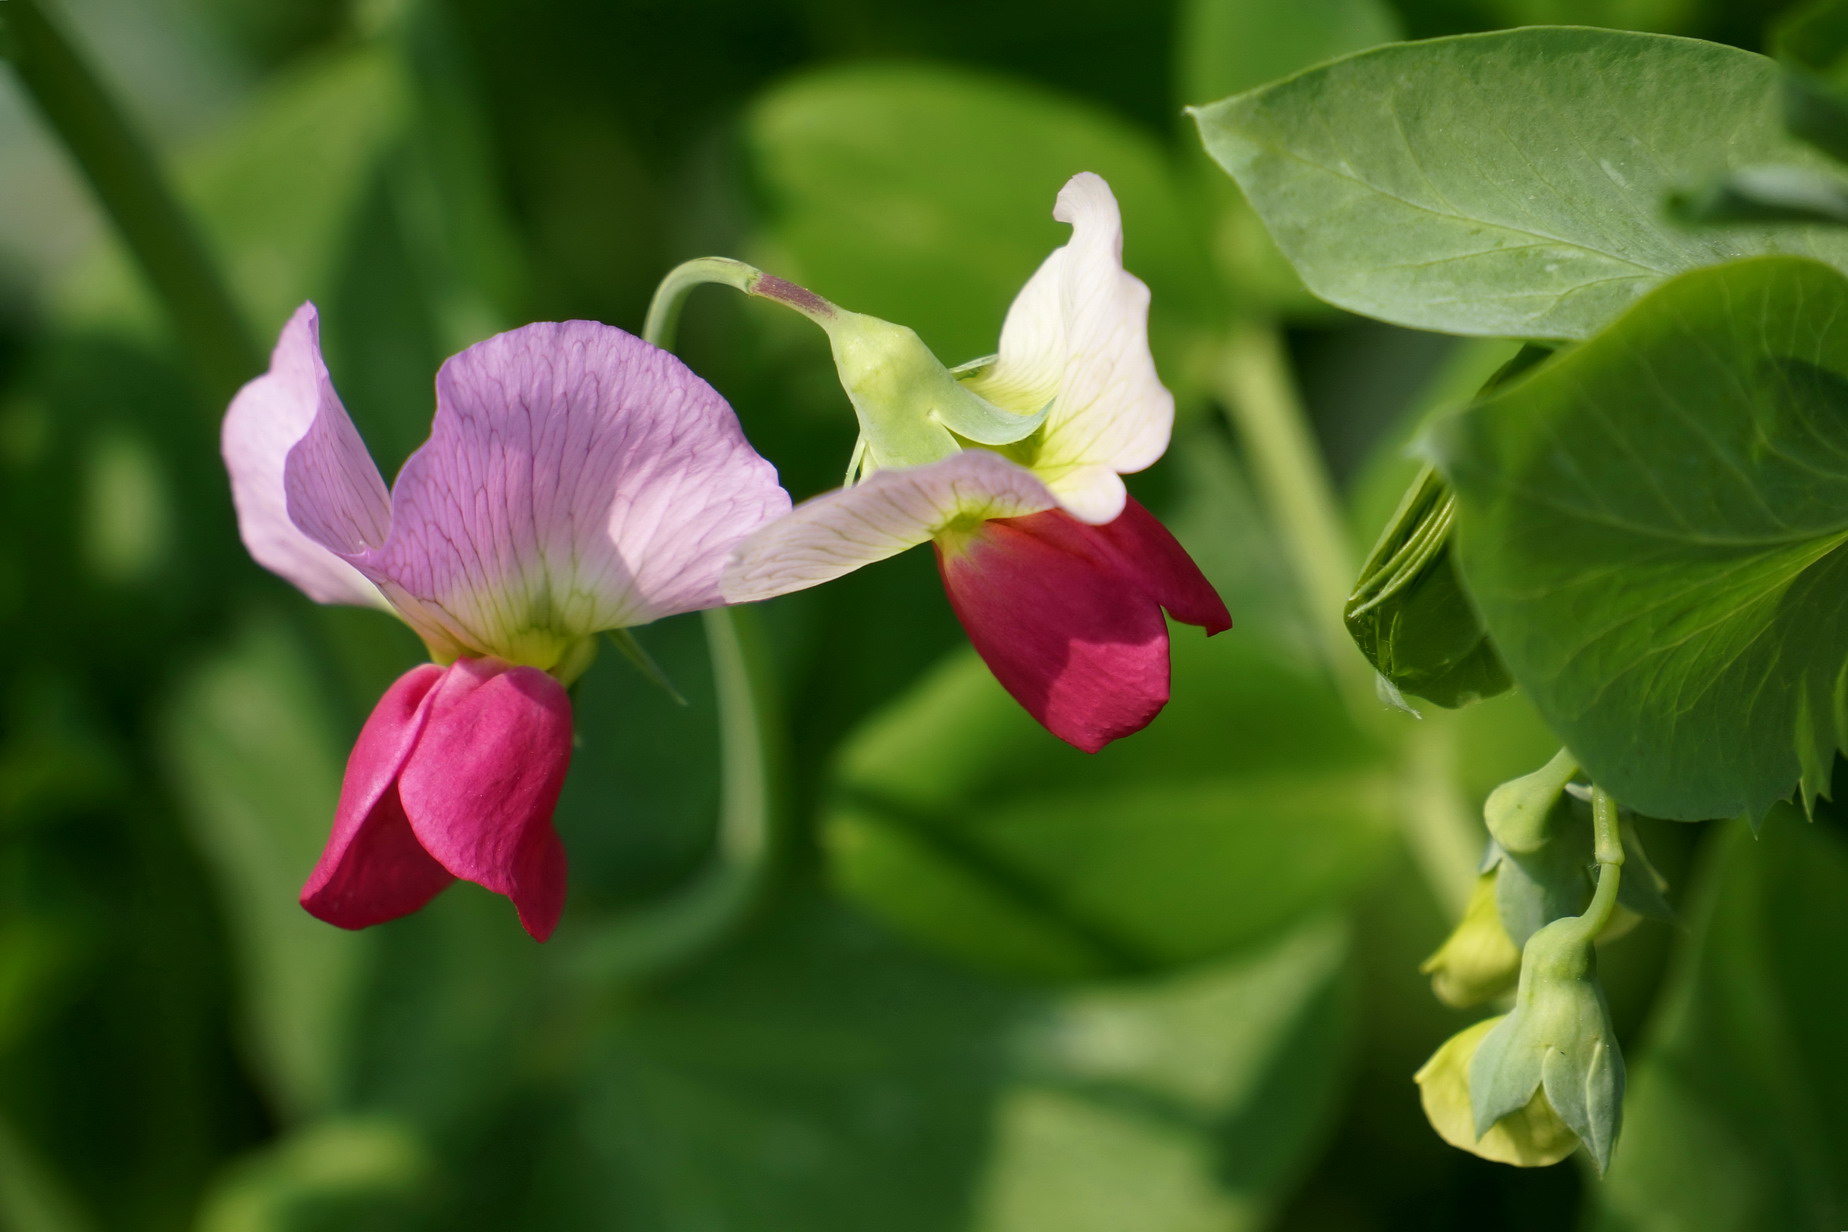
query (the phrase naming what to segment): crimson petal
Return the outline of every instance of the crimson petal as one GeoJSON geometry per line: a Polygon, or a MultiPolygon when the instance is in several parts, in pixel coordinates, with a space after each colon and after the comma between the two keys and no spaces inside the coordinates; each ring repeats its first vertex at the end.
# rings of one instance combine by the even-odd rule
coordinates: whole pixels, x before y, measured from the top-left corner
{"type": "Polygon", "coordinates": [[[566,857],[551,820],[570,759],[572,726],[570,701],[562,685],[544,672],[485,659],[463,659],[453,665],[432,697],[425,729],[399,777],[398,792],[413,831],[426,850],[451,873],[511,898],[527,931],[541,942],[552,933],[562,913],[566,887],[566,857]]]}
{"type": "Polygon", "coordinates": [[[446,669],[427,663],[402,676],[382,697],[361,731],[347,765],[332,834],[300,897],[304,908],[321,920],[352,930],[390,920],[419,909],[455,877],[427,853],[412,832],[399,799],[396,781],[418,742],[428,717],[430,698],[446,669]]]}
{"type": "Polygon", "coordinates": [[[974,646],[999,681],[1049,732],[1089,753],[1146,726],[1167,702],[1170,688],[1168,634],[1162,608],[1215,634],[1231,625],[1223,604],[1182,548],[1151,514],[1131,501],[1121,517],[1102,527],[1088,525],[1059,510],[985,522],[966,544],[947,549],[938,541],[938,562],[950,601],[974,646]]]}

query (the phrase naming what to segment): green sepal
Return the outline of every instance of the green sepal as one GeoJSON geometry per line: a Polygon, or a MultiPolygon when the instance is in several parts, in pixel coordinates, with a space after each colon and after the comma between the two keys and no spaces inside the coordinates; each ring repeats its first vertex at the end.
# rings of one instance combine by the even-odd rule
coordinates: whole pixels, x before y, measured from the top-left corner
{"type": "Polygon", "coordinates": [[[866,447],[866,469],[921,466],[949,457],[963,448],[957,438],[985,445],[1010,445],[1030,435],[1044,423],[1051,404],[1032,414],[1018,414],[992,404],[963,385],[930,351],[913,329],[862,314],[840,311],[813,317],[827,332],[840,381],[857,413],[866,447]]]}
{"type": "Polygon", "coordinates": [[[607,631],[609,637],[629,662],[647,679],[661,689],[679,706],[687,706],[688,702],[658,663],[639,642],[628,628],[618,628],[607,631]]]}
{"type": "Polygon", "coordinates": [[[1605,998],[1596,977],[1596,962],[1585,920],[1575,917],[1555,921],[1530,938],[1523,950],[1522,971],[1514,1010],[1483,1038],[1469,1066],[1469,1087],[1476,1132],[1483,1135],[1503,1118],[1527,1108],[1537,1092],[1586,1148],[1602,1173],[1620,1128],[1624,1069],[1605,998]]]}
{"type": "MultiPolygon", "coordinates": [[[[1589,805],[1569,795],[1554,804],[1547,842],[1536,851],[1515,855],[1492,842],[1487,862],[1495,877],[1496,902],[1502,925],[1515,945],[1523,945],[1538,930],[1555,919],[1584,912],[1593,896],[1595,860],[1589,805]]],[[[1599,935],[1601,939],[1614,939],[1641,917],[1671,923],[1677,918],[1664,896],[1668,885],[1644,853],[1632,818],[1625,817],[1621,829],[1627,859],[1626,873],[1619,885],[1617,902],[1630,915],[1620,911],[1599,935]]]]}
{"type": "Polygon", "coordinates": [[[1414,1076],[1423,1109],[1434,1131],[1448,1143],[1485,1159],[1521,1167],[1544,1167],[1563,1161],[1577,1148],[1578,1139],[1551,1108],[1544,1095],[1537,1090],[1525,1107],[1504,1117],[1482,1134],[1475,1131],[1469,1083],[1469,1067],[1484,1037],[1506,1020],[1504,1016],[1475,1023],[1447,1040],[1414,1076]]]}

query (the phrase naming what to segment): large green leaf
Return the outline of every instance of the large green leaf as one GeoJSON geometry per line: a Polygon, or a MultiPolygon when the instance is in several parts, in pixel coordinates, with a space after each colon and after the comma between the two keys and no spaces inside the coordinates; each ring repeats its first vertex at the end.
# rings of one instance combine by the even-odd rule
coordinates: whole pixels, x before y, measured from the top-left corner
{"type": "Polygon", "coordinates": [[[839,906],[811,899],[792,906],[736,951],[624,1008],[597,1036],[589,1077],[571,1081],[576,1105],[557,1121],[550,1201],[608,1226],[651,1232],[756,1232],[760,1229],[916,1232],[1114,1232],[1127,1226],[1173,1232],[1234,1232],[1261,1227],[1329,1115],[1352,1022],[1343,969],[1348,943],[1339,922],[1320,918],[1245,959],[1135,984],[1050,995],[992,983],[929,960],[839,906]]]}
{"type": "MultiPolygon", "coordinates": [[[[1399,19],[1385,0],[1311,0],[1283,5],[1270,0],[1189,0],[1180,7],[1175,41],[1177,102],[1188,104],[1247,90],[1318,63],[1399,38],[1399,19]]],[[[1214,228],[1207,245],[1220,278],[1236,292],[1239,301],[1290,317],[1326,317],[1330,310],[1307,292],[1241,191],[1202,162],[1193,167],[1189,187],[1200,195],[1214,228]]]]}
{"type": "Polygon", "coordinates": [[[1703,887],[1689,939],[1650,1034],[1633,1067],[1624,1130],[1606,1183],[1596,1192],[1599,1232],[1749,1232],[1777,1228],[1839,1229],[1848,1225],[1848,1055],[1841,1046],[1840,1028],[1848,1013],[1848,982],[1842,979],[1841,958],[1848,949],[1848,854],[1839,825],[1807,825],[1800,816],[1779,811],[1756,839],[1740,824],[1717,836],[1704,864],[1703,887]]]}
{"type": "Polygon", "coordinates": [[[1260,640],[1239,630],[1208,642],[1193,629],[1177,629],[1173,645],[1176,698],[1150,729],[1090,757],[1050,738],[1004,693],[973,654],[964,652],[861,730],[845,748],[826,823],[837,874],[849,895],[917,940],[974,964],[1043,976],[1072,977],[1161,969],[1253,943],[1336,901],[1366,877],[1390,845],[1397,801],[1393,776],[1380,751],[1356,731],[1327,687],[1260,640]]]}
{"type": "Polygon", "coordinates": [[[1669,37],[1575,28],[1534,28],[1381,47],[1196,111],[1207,149],[1239,182],[1310,289],[1339,306],[1399,324],[1454,333],[1546,339],[1586,337],[1667,276],[1744,255],[1794,252],[1848,265],[1848,239],[1825,227],[1684,228],[1666,218],[1661,204],[1672,190],[1705,183],[1740,163],[1775,161],[1817,166],[1821,158],[1786,135],[1778,116],[1776,69],[1770,61],[1734,48],[1669,37]]]}
{"type": "Polygon", "coordinates": [[[1684,819],[1758,813],[1800,785],[1811,795],[1826,788],[1834,753],[1848,742],[1848,625],[1848,347],[1848,278],[1815,262],[1764,258],[1682,275],[1643,300],[1605,333],[1547,363],[1496,396],[1437,427],[1434,448],[1459,494],[1458,545],[1466,582],[1513,676],[1597,782],[1643,814],[1684,819]]]}

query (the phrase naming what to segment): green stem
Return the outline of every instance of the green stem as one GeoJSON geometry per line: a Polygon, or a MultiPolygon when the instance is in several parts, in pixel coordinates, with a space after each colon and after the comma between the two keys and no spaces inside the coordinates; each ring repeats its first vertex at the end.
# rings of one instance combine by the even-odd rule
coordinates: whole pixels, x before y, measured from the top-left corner
{"type": "Polygon", "coordinates": [[[686,261],[669,272],[658,286],[645,318],[642,338],[670,350],[662,339],[672,340],[676,334],[679,317],[687,295],[695,288],[704,285],[723,285],[749,295],[777,302],[819,322],[824,322],[838,313],[834,305],[801,287],[740,261],[719,257],[704,257],[686,261]]]}
{"type": "Polygon", "coordinates": [[[720,817],[713,862],[685,889],[627,916],[583,947],[580,972],[600,984],[628,984],[685,966],[713,950],[760,910],[784,860],[782,814],[777,806],[776,780],[781,757],[767,665],[754,612],[720,607],[702,613],[714,674],[720,726],[721,794],[720,817]]]}
{"type": "Polygon", "coordinates": [[[208,394],[219,404],[263,367],[262,358],[211,253],[174,195],[154,155],[100,79],[36,0],[5,0],[0,6],[8,56],[21,85],[72,157],[170,317],[175,330],[208,394]]]}
{"type": "Polygon", "coordinates": [[[1624,859],[1617,804],[1611,796],[1600,788],[1593,786],[1594,853],[1599,867],[1598,880],[1592,901],[1582,916],[1587,937],[1595,937],[1605,927],[1615,910],[1624,859]]]}
{"type": "Polygon", "coordinates": [[[9,1121],[0,1118],[0,1176],[6,1177],[6,1184],[0,1184],[0,1227],[25,1232],[89,1232],[93,1225],[82,1211],[68,1187],[56,1178],[9,1121]]]}
{"type": "Polygon", "coordinates": [[[1218,387],[1229,418],[1245,447],[1259,493],[1285,543],[1306,613],[1327,668],[1359,715],[1378,710],[1373,677],[1347,634],[1342,614],[1354,579],[1355,563],[1335,491],[1298,398],[1278,331],[1267,324],[1244,322],[1227,336],[1218,371],[1218,387]]]}
{"type": "MultiPolygon", "coordinates": [[[[686,889],[627,918],[585,948],[584,972],[599,981],[627,982],[686,964],[720,944],[762,906],[785,855],[784,813],[779,809],[777,782],[782,759],[768,667],[754,613],[743,609],[720,607],[702,613],[714,677],[719,717],[722,782],[719,826],[713,864],[686,889]]],[[[696,286],[716,282],[749,292],[766,276],[742,263],[706,257],[675,268],[660,285],[647,313],[643,339],[666,349],[671,342],[684,297],[696,286]]]]}
{"type": "Polygon", "coordinates": [[[1218,388],[1230,422],[1243,442],[1259,495],[1285,545],[1303,607],[1326,666],[1357,721],[1369,731],[1396,738],[1403,758],[1401,828],[1411,858],[1439,905],[1458,919],[1468,903],[1484,838],[1481,823],[1457,791],[1455,724],[1434,715],[1407,733],[1401,725],[1384,726],[1373,673],[1352,643],[1342,616],[1355,578],[1356,564],[1336,492],[1299,400],[1278,329],[1267,323],[1245,321],[1234,327],[1225,342],[1218,371],[1218,388]]]}

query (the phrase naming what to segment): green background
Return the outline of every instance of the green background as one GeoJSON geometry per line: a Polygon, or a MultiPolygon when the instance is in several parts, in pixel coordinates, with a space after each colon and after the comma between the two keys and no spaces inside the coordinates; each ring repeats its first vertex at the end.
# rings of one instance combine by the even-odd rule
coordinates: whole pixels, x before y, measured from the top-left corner
{"type": "MultiPolygon", "coordinates": [[[[1758,46],[1767,6],[1684,0],[1362,0],[976,3],[192,0],[65,0],[52,10],[117,88],[173,173],[263,343],[303,298],[319,303],[334,379],[387,474],[423,438],[442,356],[521,321],[586,317],[635,330],[660,274],[693,255],[742,256],[852,308],[912,325],[948,364],[991,352],[1008,299],[1065,231],[1049,217],[1058,186],[1080,169],[1105,174],[1124,205],[1127,262],[1154,290],[1151,343],[1181,409],[1174,452],[1131,487],[1170,523],[1225,594],[1238,626],[1215,640],[1176,628],[1176,701],[1147,732],[1088,759],[1041,733],[972,659],[922,552],[763,608],[794,834],[768,906],[716,952],[638,975],[623,925],[708,865],[719,801],[710,673],[698,619],[672,619],[637,634],[692,703],[682,709],[611,653],[577,691],[580,743],[558,819],[572,858],[572,899],[556,939],[532,945],[504,901],[462,885],[408,920],[350,935],[308,919],[294,897],[324,838],[345,752],[378,692],[420,657],[414,637],[377,614],[316,608],[244,557],[214,442],[224,394],[185,355],[40,119],[0,72],[0,1045],[0,1230],[633,1229],[639,1232],[1229,1232],[1240,1229],[1835,1229],[1848,1220],[1848,1055],[1841,1047],[1845,825],[1775,810],[1756,840],[1741,823],[1643,824],[1682,921],[1642,927],[1602,958],[1633,1080],[1624,1141],[1603,1183],[1579,1165],[1518,1172],[1446,1148],[1424,1125],[1409,1074],[1471,1016],[1439,1006],[1417,973],[1455,906],[1420,861],[1417,818],[1446,807],[1468,820],[1494,784],[1541,764],[1557,744],[1521,698],[1357,723],[1315,664],[1313,635],[1223,416],[1215,363],[1234,321],[1254,312],[1288,322],[1290,354],[1364,549],[1416,467],[1400,451],[1411,425],[1480,381],[1507,353],[1348,317],[1306,296],[1180,112],[1373,42],[1541,22],[1601,21],[1758,46]]],[[[818,333],[715,290],[688,308],[681,353],[724,392],[798,498],[839,480],[853,424],[818,333]]]]}

